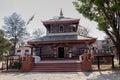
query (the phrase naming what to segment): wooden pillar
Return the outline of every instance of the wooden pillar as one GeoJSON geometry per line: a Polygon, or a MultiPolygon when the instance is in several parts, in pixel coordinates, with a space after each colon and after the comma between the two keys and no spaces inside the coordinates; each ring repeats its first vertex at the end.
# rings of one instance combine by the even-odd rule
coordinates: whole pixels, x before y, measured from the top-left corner
{"type": "Polygon", "coordinates": [[[33,55],[33,47],[31,47],[31,55],[33,55]]]}
{"type": "Polygon", "coordinates": [[[39,50],[40,50],[39,55],[39,57],[43,56],[41,55],[42,51],[42,47],[40,47],[39,50]]]}

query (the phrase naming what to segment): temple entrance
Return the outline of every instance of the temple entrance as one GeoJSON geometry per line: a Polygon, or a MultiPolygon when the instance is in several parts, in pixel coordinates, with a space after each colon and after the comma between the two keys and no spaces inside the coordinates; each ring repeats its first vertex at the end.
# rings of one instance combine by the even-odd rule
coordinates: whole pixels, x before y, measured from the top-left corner
{"type": "Polygon", "coordinates": [[[58,50],[58,58],[64,58],[64,47],[59,47],[58,50]]]}

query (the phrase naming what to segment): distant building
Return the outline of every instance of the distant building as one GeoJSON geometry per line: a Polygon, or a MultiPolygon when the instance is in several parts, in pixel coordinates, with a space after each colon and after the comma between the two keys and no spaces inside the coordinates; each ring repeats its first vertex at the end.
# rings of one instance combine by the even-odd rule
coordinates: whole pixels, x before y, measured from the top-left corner
{"type": "Polygon", "coordinates": [[[82,52],[86,49],[88,49],[88,45],[89,46],[97,40],[95,38],[89,37],[87,36],[87,32],[82,29],[81,28],[78,32],[79,23],[79,19],[70,18],[66,17],[63,16],[62,9],[60,12],[60,16],[56,17],[52,18],[54,19],[45,20],[47,21],[42,21],[42,22],[46,28],[47,30],[47,35],[40,38],[35,39],[28,41],[28,44],[32,46],[32,52],[33,52],[37,55],[41,57],[41,59],[67,59],[71,58],[72,59],[80,57],[78,56],[80,55],[84,53],[82,52]]]}
{"type": "Polygon", "coordinates": [[[94,47],[96,48],[98,52],[109,53],[113,53],[114,51],[114,45],[111,40],[110,38],[106,38],[105,40],[95,40],[97,41],[93,44],[96,45],[94,47]]]}
{"type": "Polygon", "coordinates": [[[24,47],[20,47],[16,48],[15,53],[15,55],[19,55],[23,56],[27,55],[31,55],[31,49],[32,48],[28,47],[22,46],[24,47]]]}

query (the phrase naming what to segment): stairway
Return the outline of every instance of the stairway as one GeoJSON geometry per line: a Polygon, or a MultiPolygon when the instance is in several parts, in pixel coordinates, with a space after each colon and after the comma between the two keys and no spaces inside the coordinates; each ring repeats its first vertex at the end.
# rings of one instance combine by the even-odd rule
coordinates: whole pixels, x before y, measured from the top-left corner
{"type": "Polygon", "coordinates": [[[76,72],[81,71],[81,63],[35,63],[35,64],[30,71],[31,72],[76,72]]]}

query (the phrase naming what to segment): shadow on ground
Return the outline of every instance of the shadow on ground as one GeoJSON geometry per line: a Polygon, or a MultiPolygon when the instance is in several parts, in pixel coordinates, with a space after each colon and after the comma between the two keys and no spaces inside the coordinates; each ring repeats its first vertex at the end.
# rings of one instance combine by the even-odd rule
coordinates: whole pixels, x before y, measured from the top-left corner
{"type": "Polygon", "coordinates": [[[44,76],[49,77],[44,80],[49,80],[47,79],[53,80],[55,78],[59,78],[60,76],[60,79],[58,80],[63,80],[61,79],[66,78],[68,80],[84,80],[82,79],[87,80],[120,80],[120,70],[116,70],[118,71],[102,71],[88,72],[4,72],[0,73],[1,76],[5,75],[8,76],[13,76],[15,78],[20,78],[20,80],[24,79],[24,80],[31,77],[31,78],[35,78],[33,79],[29,79],[32,80],[36,80],[34,79],[39,80],[37,78],[39,77],[41,80],[44,76]]]}
{"type": "MultiPolygon", "coordinates": [[[[120,71],[118,70],[119,71],[107,72],[109,73],[104,73],[100,71],[99,74],[100,75],[94,76],[88,76],[90,77],[86,80],[120,80],[120,71]]],[[[86,73],[89,74],[87,76],[90,74],[86,73]]],[[[93,75],[94,75],[94,74],[93,73],[93,75]]]]}

